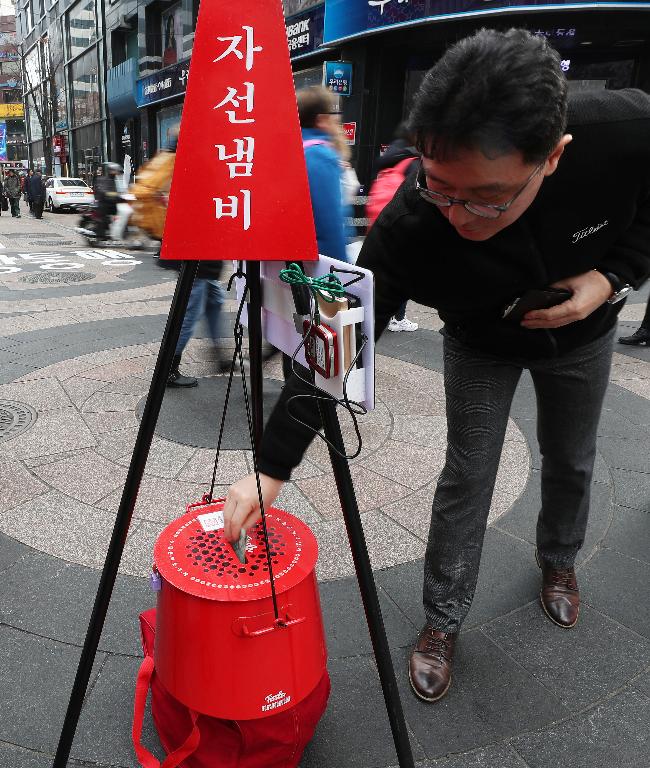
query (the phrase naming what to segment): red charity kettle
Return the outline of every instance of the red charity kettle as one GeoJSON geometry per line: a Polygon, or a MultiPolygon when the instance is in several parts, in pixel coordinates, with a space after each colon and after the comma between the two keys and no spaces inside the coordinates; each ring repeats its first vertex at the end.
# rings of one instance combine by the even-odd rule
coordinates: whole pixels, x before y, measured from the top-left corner
{"type": "Polygon", "coordinates": [[[279,618],[275,617],[262,522],[248,531],[246,564],[242,564],[223,534],[223,501],[190,504],[185,515],[168,525],[161,533],[154,548],[154,563],[160,577],[154,657],[156,671],[165,688],[179,701],[197,712],[215,717],[236,720],[259,719],[291,708],[313,691],[325,672],[327,655],[315,568],[318,554],[317,540],[306,524],[286,511],[271,507],[265,513],[279,618]]]}

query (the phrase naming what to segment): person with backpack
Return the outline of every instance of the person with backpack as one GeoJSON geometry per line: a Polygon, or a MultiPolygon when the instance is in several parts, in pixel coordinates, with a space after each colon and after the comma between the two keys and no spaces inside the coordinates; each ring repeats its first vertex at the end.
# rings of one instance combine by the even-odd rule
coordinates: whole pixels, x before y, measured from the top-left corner
{"type": "MultiPolygon", "coordinates": [[[[377,164],[377,175],[370,187],[366,209],[366,214],[368,221],[368,229],[370,229],[383,209],[393,198],[398,189],[406,179],[413,177],[417,169],[419,155],[413,144],[406,122],[402,122],[396,130],[394,139],[387,149],[379,158],[377,164]]],[[[390,320],[388,326],[388,330],[394,332],[412,332],[418,329],[419,325],[406,317],[406,310],[407,302],[404,302],[390,320]]]]}

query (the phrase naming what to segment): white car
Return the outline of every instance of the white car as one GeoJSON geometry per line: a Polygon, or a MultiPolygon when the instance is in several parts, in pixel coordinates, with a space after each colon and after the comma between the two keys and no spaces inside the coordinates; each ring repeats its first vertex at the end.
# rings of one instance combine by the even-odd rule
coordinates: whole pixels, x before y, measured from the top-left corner
{"type": "Polygon", "coordinates": [[[55,177],[49,179],[46,183],[46,197],[45,206],[48,211],[52,212],[64,210],[75,210],[80,206],[84,206],[92,204],[94,200],[94,195],[92,190],[82,179],[62,177],[55,177]]]}

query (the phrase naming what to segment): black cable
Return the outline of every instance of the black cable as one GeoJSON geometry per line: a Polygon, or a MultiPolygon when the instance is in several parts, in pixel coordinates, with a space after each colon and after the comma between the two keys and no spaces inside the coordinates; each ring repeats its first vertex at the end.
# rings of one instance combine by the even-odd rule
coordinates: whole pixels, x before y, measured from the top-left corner
{"type": "Polygon", "coordinates": [[[359,456],[363,446],[362,438],[358,424],[357,416],[367,415],[367,409],[358,402],[349,400],[347,392],[347,384],[350,373],[355,367],[368,341],[367,336],[363,335],[361,345],[346,371],[343,381],[343,397],[339,399],[317,386],[314,382],[301,375],[296,367],[296,358],[315,324],[315,308],[316,301],[312,295],[310,310],[310,325],[292,356],[291,361],[292,372],[296,377],[310,388],[314,390],[315,394],[296,394],[287,399],[286,407],[288,415],[297,423],[304,427],[322,440],[337,455],[349,461],[359,456]],[[323,401],[329,401],[340,406],[350,414],[358,442],[356,451],[351,454],[343,453],[317,429],[303,421],[291,412],[290,405],[293,401],[308,399],[316,402],[323,401]]]}

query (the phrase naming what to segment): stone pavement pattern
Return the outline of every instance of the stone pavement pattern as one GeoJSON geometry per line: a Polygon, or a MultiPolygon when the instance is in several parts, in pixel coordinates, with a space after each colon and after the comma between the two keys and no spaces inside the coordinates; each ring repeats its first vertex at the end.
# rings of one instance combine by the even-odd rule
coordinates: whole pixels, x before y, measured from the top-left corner
{"type": "MultiPolygon", "coordinates": [[[[378,409],[360,421],[365,444],[353,472],[414,751],[422,766],[440,768],[581,766],[646,768],[650,763],[650,614],[646,592],[650,577],[650,350],[617,347],[601,433],[588,538],[578,564],[584,606],[577,629],[567,632],[548,623],[538,606],[539,575],[534,563],[534,527],[539,501],[540,458],[534,435],[534,397],[529,379],[523,379],[514,403],[487,535],[477,596],[459,644],[454,684],[448,697],[433,707],[422,704],[409,693],[404,672],[410,646],[422,622],[421,574],[430,505],[444,455],[445,428],[438,315],[425,307],[408,309],[422,329],[414,334],[387,334],[378,347],[378,409]]],[[[51,764],[137,427],[138,406],[145,397],[175,278],[152,263],[148,254],[132,259],[86,259],[80,269],[92,276],[78,283],[24,282],[29,275],[58,270],[26,259],[31,269],[0,274],[0,424],[12,424],[0,448],[0,766],[38,768],[51,764]]],[[[202,493],[211,471],[214,451],[172,423],[154,442],[73,752],[73,765],[135,767],[129,740],[133,686],[139,659],[137,613],[155,602],[146,580],[156,533],[202,493]]],[[[342,523],[323,445],[313,445],[280,502],[311,525],[321,545],[319,575],[334,689],[327,712],[303,760],[303,767],[385,768],[396,761],[342,523]]],[[[202,377],[204,392],[214,378],[215,354],[205,339],[193,339],[184,358],[186,371],[202,377]]],[[[71,218],[48,217],[11,223],[14,231],[40,232],[40,243],[60,232],[71,250],[82,247],[66,230],[71,218]]],[[[224,453],[217,482],[223,487],[249,470],[251,460],[244,444],[224,453]]],[[[623,309],[623,333],[636,328],[643,313],[644,293],[623,309]]],[[[281,375],[273,360],[265,370],[271,386],[281,375]]],[[[157,744],[152,724],[147,725],[147,742],[157,744]]]]}

